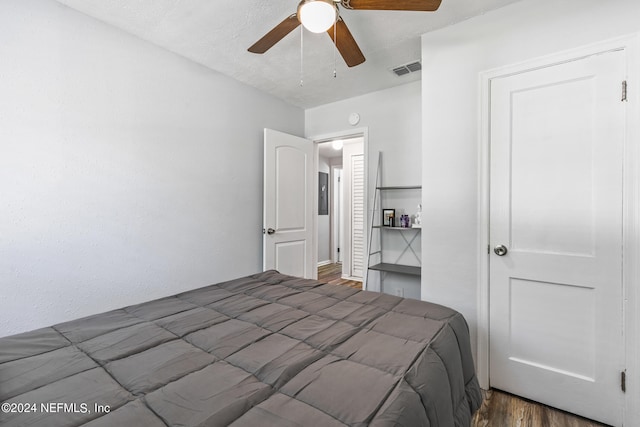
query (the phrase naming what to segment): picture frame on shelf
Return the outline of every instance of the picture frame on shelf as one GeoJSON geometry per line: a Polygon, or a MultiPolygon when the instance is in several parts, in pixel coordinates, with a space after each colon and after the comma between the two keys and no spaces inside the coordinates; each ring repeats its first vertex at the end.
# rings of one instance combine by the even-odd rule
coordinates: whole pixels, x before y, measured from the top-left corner
{"type": "Polygon", "coordinates": [[[394,227],[395,217],[395,209],[383,209],[382,212],[382,224],[383,226],[394,227]]]}

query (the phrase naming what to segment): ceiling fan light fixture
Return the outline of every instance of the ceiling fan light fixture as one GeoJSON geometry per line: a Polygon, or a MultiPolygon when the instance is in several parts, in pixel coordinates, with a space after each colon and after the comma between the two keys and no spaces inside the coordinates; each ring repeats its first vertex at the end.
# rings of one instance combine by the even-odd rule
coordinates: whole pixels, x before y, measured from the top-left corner
{"type": "Polygon", "coordinates": [[[308,30],[314,33],[323,33],[330,29],[334,24],[338,17],[338,12],[337,8],[332,0],[302,0],[298,7],[297,16],[302,25],[308,30]]]}

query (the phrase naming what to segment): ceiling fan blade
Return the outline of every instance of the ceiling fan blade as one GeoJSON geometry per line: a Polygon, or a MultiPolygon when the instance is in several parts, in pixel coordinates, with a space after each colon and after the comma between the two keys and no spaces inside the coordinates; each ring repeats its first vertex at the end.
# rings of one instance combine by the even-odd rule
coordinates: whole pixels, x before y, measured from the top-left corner
{"type": "Polygon", "coordinates": [[[260,54],[264,53],[300,25],[300,21],[298,19],[296,14],[292,14],[275,27],[248,49],[249,52],[260,54]]]}
{"type": "Polygon", "coordinates": [[[334,25],[327,32],[335,43],[336,47],[348,66],[351,67],[358,65],[366,61],[363,54],[342,18],[341,17],[335,22],[335,27],[337,42],[334,39],[334,25]]]}
{"type": "Polygon", "coordinates": [[[390,10],[413,11],[433,11],[437,10],[441,3],[441,0],[341,0],[341,5],[347,9],[364,10],[390,10]]]}

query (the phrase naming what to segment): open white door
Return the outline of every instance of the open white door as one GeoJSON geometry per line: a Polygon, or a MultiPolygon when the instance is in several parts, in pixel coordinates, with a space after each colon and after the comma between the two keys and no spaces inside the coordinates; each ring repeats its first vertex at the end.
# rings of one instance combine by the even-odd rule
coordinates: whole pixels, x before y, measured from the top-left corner
{"type": "Polygon", "coordinates": [[[313,235],[314,194],[313,189],[313,142],[306,139],[269,129],[264,129],[264,162],[263,263],[264,270],[275,269],[284,274],[307,278],[314,278],[313,235]]]}
{"type": "Polygon", "coordinates": [[[625,52],[615,51],[491,80],[491,184],[490,231],[491,239],[490,282],[490,380],[491,386],[615,426],[622,425],[623,394],[620,378],[624,369],[622,259],[623,181],[622,177],[625,111],[625,102],[621,102],[621,88],[625,73],[625,52]]]}

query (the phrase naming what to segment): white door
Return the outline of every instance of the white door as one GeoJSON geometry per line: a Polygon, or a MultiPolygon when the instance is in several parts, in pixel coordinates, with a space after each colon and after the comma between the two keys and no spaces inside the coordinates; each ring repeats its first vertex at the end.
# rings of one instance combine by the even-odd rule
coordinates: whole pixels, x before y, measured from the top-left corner
{"type": "Polygon", "coordinates": [[[344,233],[348,240],[345,245],[343,271],[343,275],[352,279],[361,280],[363,276],[364,266],[365,234],[365,230],[364,165],[364,147],[363,138],[358,137],[344,142],[343,151],[343,176],[344,184],[343,188],[345,205],[344,214],[344,233]]]}
{"type": "Polygon", "coordinates": [[[264,129],[264,213],[263,266],[265,270],[275,269],[284,274],[307,278],[315,277],[313,254],[313,196],[313,143],[309,140],[269,129],[264,129]]]}
{"type": "Polygon", "coordinates": [[[490,382],[493,387],[609,424],[621,425],[623,400],[619,377],[625,365],[622,326],[622,176],[625,108],[620,96],[625,73],[625,54],[620,50],[491,80],[490,293],[490,382]],[[509,251],[501,257],[494,252],[499,244],[509,251]]]}

